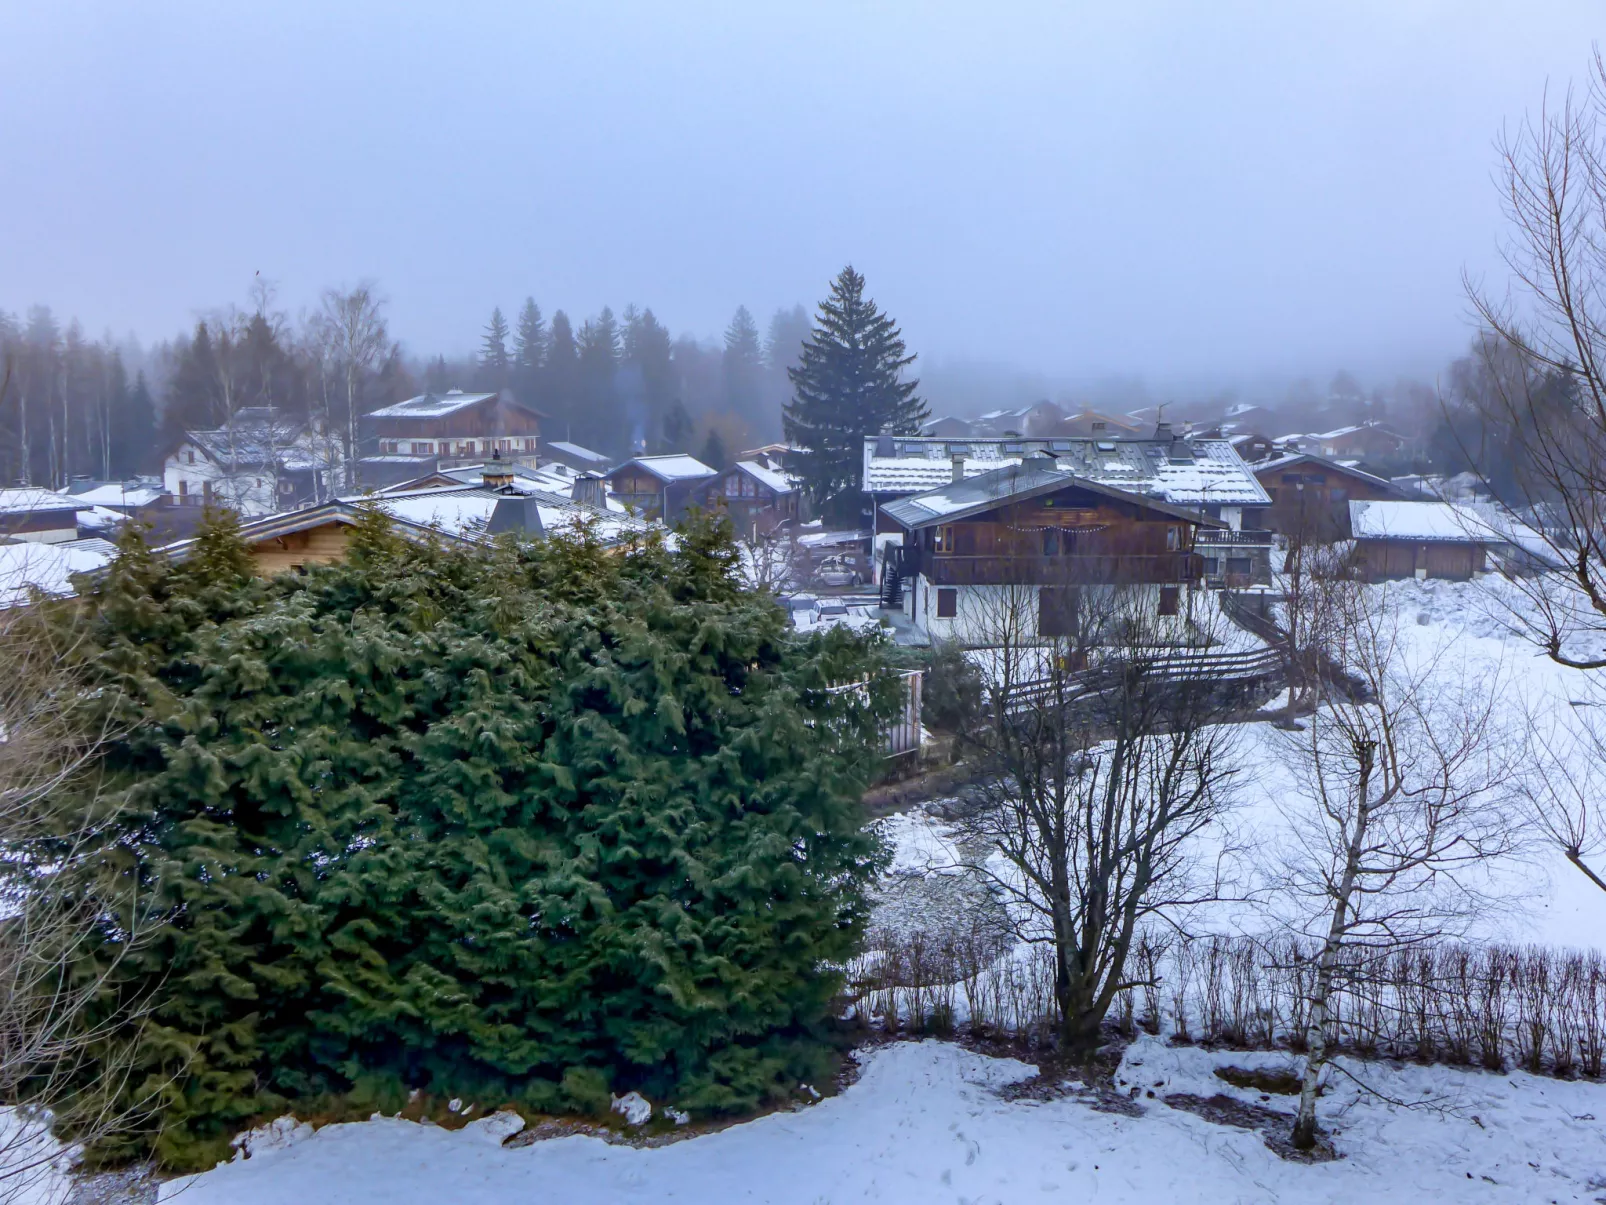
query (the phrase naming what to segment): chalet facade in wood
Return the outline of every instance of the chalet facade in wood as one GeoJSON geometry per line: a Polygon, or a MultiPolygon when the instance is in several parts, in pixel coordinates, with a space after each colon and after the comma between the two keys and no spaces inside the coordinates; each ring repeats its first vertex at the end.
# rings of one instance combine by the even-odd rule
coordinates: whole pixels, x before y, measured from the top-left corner
{"type": "Polygon", "coordinates": [[[1324,542],[1350,538],[1350,503],[1354,501],[1380,501],[1404,499],[1404,492],[1388,480],[1311,453],[1280,456],[1251,466],[1270,503],[1254,517],[1256,524],[1298,542],[1324,542]]]}
{"type": "Polygon", "coordinates": [[[741,460],[713,479],[706,488],[703,504],[706,508],[722,507],[728,511],[738,533],[767,533],[784,524],[797,522],[801,517],[801,491],[798,481],[781,469],[769,466],[757,460],[741,460]]]}
{"type": "Polygon", "coordinates": [[[1018,625],[1022,608],[1030,612],[1017,636],[1047,638],[1066,635],[1080,609],[1096,596],[1108,597],[1120,592],[1155,620],[1174,619],[1180,628],[1205,573],[1197,545],[1199,530],[1220,528],[1222,523],[1199,512],[1081,478],[1045,456],[881,505],[880,512],[903,533],[902,545],[889,547],[882,580],[882,606],[903,610],[916,629],[932,639],[954,639],[969,644],[994,644],[1002,612],[1009,611],[1018,625]]]}

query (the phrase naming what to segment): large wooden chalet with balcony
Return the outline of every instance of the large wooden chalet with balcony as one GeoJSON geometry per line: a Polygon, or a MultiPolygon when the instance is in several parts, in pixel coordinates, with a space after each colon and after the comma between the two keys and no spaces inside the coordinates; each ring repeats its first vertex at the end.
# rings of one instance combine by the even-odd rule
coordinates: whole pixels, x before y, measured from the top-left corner
{"type": "MultiPolygon", "coordinates": [[[[1103,489],[1145,506],[1161,505],[1186,515],[1192,523],[1189,548],[1205,585],[1240,589],[1269,582],[1273,534],[1256,521],[1271,499],[1228,439],[1184,437],[1162,422],[1148,438],[1104,433],[1088,437],[942,439],[883,435],[864,440],[863,485],[876,509],[876,540],[882,565],[902,555],[900,543],[914,553],[913,534],[900,503],[928,495],[951,496],[955,486],[983,479],[1006,481],[997,474],[1007,469],[1048,468],[1090,490],[1103,489]]],[[[915,606],[888,573],[880,577],[905,607],[915,606]]],[[[944,595],[939,602],[959,606],[958,596],[944,595]]]]}
{"type": "Polygon", "coordinates": [[[1204,559],[1198,550],[1201,532],[1222,530],[1224,523],[1199,511],[1081,477],[1045,453],[1014,464],[880,505],[880,515],[903,534],[902,544],[888,546],[882,581],[883,606],[902,609],[916,630],[932,639],[952,639],[969,644],[993,643],[1001,609],[1021,613],[1024,592],[1036,595],[1024,605],[1036,630],[1014,633],[1020,637],[1066,636],[1088,592],[1124,590],[1157,618],[1176,617],[1180,629],[1191,604],[1189,593],[1204,584],[1204,559]]]}
{"type": "Polygon", "coordinates": [[[374,411],[362,417],[364,456],[357,469],[364,485],[386,485],[416,477],[447,463],[486,459],[495,455],[506,461],[526,461],[533,465],[540,447],[543,413],[516,400],[509,391],[469,393],[454,388],[441,394],[427,393],[374,411]]]}

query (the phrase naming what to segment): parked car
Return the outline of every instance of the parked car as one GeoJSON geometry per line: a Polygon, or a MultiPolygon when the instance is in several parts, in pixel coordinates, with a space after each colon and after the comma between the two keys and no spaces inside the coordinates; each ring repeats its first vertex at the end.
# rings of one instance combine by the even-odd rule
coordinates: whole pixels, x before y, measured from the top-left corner
{"type": "Polygon", "coordinates": [[[813,579],[815,583],[823,586],[840,587],[862,584],[862,576],[855,564],[850,558],[839,555],[825,557],[813,570],[813,579]]]}

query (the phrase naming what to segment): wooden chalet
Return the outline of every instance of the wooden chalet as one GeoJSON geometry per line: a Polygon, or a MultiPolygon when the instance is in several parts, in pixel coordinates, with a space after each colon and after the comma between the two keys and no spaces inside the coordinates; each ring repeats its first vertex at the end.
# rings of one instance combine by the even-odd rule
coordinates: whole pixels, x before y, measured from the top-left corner
{"type": "Polygon", "coordinates": [[[915,628],[929,637],[986,643],[990,608],[1004,587],[1024,587],[1036,591],[1036,636],[1064,636],[1085,592],[1129,588],[1157,618],[1186,614],[1186,592],[1203,584],[1204,566],[1195,544],[1200,530],[1224,525],[1200,512],[1082,478],[1045,457],[1028,457],[1023,463],[881,505],[880,511],[903,532],[903,545],[889,547],[882,583],[882,606],[903,610],[915,628]]]}
{"type": "Polygon", "coordinates": [[[516,400],[510,392],[466,393],[455,388],[439,395],[428,393],[379,409],[362,417],[364,441],[380,456],[403,456],[449,460],[499,455],[504,459],[538,454],[543,413],[516,400]]]}
{"type": "Polygon", "coordinates": [[[715,470],[687,453],[636,457],[615,469],[605,477],[610,492],[644,517],[672,522],[682,516],[688,507],[706,500],[706,487],[718,475],[715,470]]]}
{"type": "Polygon", "coordinates": [[[1255,517],[1257,525],[1299,542],[1328,542],[1351,537],[1350,502],[1400,500],[1407,495],[1388,480],[1312,453],[1296,453],[1256,463],[1251,467],[1271,503],[1255,517]]]}
{"type": "Polygon", "coordinates": [[[707,484],[703,502],[705,508],[723,507],[729,512],[738,533],[753,531],[764,534],[786,523],[795,523],[800,517],[801,489],[797,480],[779,468],[772,468],[757,460],[741,460],[707,484]]]}

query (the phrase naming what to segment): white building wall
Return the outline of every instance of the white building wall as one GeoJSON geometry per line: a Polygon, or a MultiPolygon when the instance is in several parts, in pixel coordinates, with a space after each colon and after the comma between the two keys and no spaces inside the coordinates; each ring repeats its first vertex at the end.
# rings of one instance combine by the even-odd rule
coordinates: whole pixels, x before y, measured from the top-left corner
{"type": "Polygon", "coordinates": [[[198,506],[207,500],[209,486],[212,503],[233,509],[243,517],[259,517],[274,513],[277,509],[276,476],[268,469],[230,475],[193,445],[184,444],[169,456],[164,464],[164,489],[178,501],[198,506]]]}
{"type": "MultiPolygon", "coordinates": [[[[998,644],[1007,629],[1014,640],[1038,640],[1039,595],[1037,586],[968,586],[938,587],[920,574],[906,591],[906,607],[914,607],[914,626],[934,641],[954,641],[973,646],[998,644]],[[955,590],[955,615],[951,618],[938,617],[938,589],[955,590]]],[[[1188,619],[1194,608],[1211,605],[1207,589],[1180,584],[1177,616],[1159,616],[1161,586],[1157,584],[1081,586],[1086,607],[1094,611],[1113,612],[1119,591],[1121,605],[1141,615],[1145,623],[1156,625],[1158,639],[1186,643],[1190,633],[1188,619]]]]}

